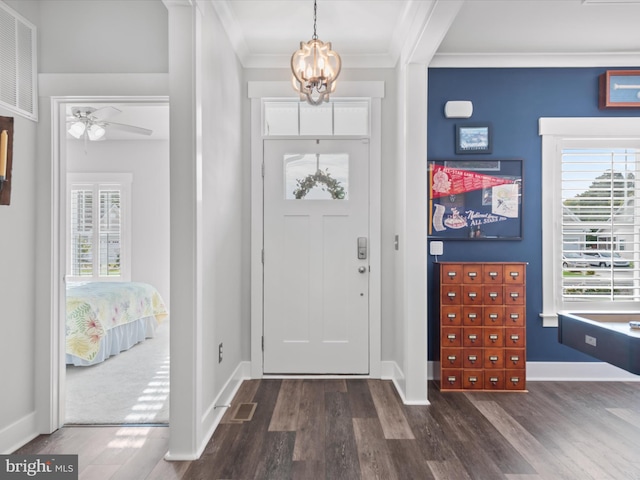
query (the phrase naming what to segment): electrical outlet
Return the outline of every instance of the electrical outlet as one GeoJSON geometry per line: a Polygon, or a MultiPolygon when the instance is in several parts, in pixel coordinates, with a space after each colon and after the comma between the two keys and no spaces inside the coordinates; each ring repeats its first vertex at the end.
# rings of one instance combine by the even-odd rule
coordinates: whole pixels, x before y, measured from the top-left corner
{"type": "Polygon", "coordinates": [[[223,359],[223,344],[222,341],[219,345],[218,359],[219,363],[221,363],[223,359]]]}

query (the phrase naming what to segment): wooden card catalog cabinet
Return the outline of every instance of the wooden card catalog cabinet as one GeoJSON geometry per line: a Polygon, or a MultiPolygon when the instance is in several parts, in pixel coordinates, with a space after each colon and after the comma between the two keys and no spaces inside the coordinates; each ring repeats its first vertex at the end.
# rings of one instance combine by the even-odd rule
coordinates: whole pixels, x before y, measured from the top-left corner
{"type": "Polygon", "coordinates": [[[509,391],[526,390],[526,263],[462,263],[444,262],[436,265],[436,278],[439,290],[440,362],[440,388],[447,391],[462,390],[509,391]]]}

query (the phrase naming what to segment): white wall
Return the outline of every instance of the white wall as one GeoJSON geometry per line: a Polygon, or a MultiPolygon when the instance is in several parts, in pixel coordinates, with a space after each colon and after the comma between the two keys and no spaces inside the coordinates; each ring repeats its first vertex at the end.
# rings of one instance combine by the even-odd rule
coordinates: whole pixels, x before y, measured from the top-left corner
{"type": "Polygon", "coordinates": [[[40,73],[166,73],[168,69],[167,47],[168,43],[167,12],[162,0],[39,0],[38,4],[42,21],[39,27],[40,73]]]}
{"type": "Polygon", "coordinates": [[[33,122],[0,109],[0,115],[15,117],[14,161],[11,206],[0,206],[0,251],[3,255],[0,279],[0,380],[3,392],[0,411],[0,452],[9,453],[39,433],[49,432],[58,426],[56,415],[51,409],[51,399],[61,394],[51,382],[55,367],[51,360],[56,353],[52,341],[58,334],[51,325],[52,312],[56,309],[52,280],[56,265],[52,249],[57,227],[53,218],[56,180],[52,153],[56,147],[52,141],[51,98],[58,96],[85,96],[167,95],[167,13],[162,2],[142,0],[45,1],[9,0],[9,5],[38,27],[40,72],[59,72],[61,75],[40,75],[39,123],[33,122]],[[96,54],[87,56],[78,45],[78,29],[91,32],[89,37],[104,39],[96,54]],[[112,72],[93,76],[84,72],[112,72]]]}
{"type": "MultiPolygon", "coordinates": [[[[14,138],[11,205],[0,207],[0,324],[0,383],[3,387],[0,412],[0,453],[8,453],[35,434],[35,354],[36,311],[34,302],[36,283],[36,260],[34,255],[36,238],[36,186],[35,182],[37,123],[22,117],[0,107],[0,116],[14,117],[14,138]]],[[[38,13],[34,5],[13,0],[6,3],[29,21],[37,25],[38,13]]]]}
{"type": "Polygon", "coordinates": [[[132,262],[131,281],[150,283],[155,286],[169,307],[170,298],[169,281],[170,232],[169,195],[169,140],[110,140],[87,143],[86,150],[83,140],[68,140],[67,145],[67,173],[131,173],[133,177],[131,192],[132,262]]]}

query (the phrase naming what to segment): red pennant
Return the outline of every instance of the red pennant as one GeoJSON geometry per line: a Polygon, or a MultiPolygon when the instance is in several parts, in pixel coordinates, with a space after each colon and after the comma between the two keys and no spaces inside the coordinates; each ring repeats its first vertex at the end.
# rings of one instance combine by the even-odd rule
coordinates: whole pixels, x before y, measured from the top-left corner
{"type": "Polygon", "coordinates": [[[437,198],[445,196],[460,194],[475,190],[513,183],[513,179],[501,178],[483,174],[479,174],[471,171],[452,168],[434,164],[431,167],[431,198],[437,198]]]}

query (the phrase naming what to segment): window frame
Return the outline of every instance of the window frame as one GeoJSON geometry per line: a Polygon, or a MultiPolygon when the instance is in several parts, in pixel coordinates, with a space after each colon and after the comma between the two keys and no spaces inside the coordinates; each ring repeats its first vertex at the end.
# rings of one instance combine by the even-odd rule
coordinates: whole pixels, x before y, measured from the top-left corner
{"type": "MultiPolygon", "coordinates": [[[[102,186],[107,185],[112,188],[120,189],[120,222],[121,226],[120,239],[120,276],[100,276],[99,270],[94,272],[93,276],[75,276],[71,274],[71,264],[73,256],[71,254],[72,234],[68,232],[66,238],[67,261],[65,267],[65,278],[67,282],[126,282],[131,281],[131,253],[132,249],[131,220],[131,192],[133,177],[131,173],[68,173],[67,178],[67,193],[66,222],[67,228],[71,229],[71,219],[72,191],[79,186],[90,186],[94,189],[98,189],[102,186]]],[[[99,225],[99,204],[94,204],[94,225],[99,225]]]]}
{"type": "Polygon", "coordinates": [[[542,138],[542,197],[545,201],[541,202],[542,228],[542,276],[543,310],[540,315],[544,327],[558,327],[558,313],[574,312],[637,312],[639,308],[638,302],[575,302],[569,307],[562,297],[562,221],[561,174],[563,149],[581,147],[596,148],[605,144],[609,147],[624,145],[630,147],[640,148],[640,118],[627,117],[605,118],[574,118],[539,118],[539,134],[542,138]]]}

